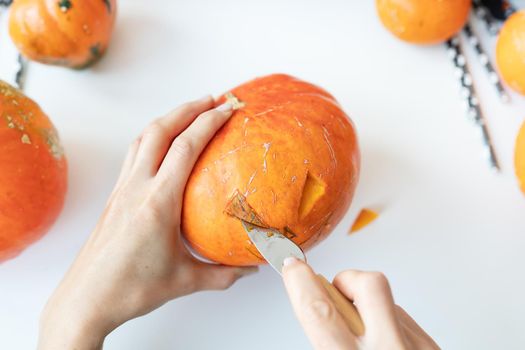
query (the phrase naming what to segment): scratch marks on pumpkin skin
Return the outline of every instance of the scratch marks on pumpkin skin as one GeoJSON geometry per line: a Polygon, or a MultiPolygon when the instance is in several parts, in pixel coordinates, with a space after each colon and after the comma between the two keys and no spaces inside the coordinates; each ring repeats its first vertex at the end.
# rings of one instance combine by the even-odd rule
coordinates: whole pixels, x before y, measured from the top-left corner
{"type": "Polygon", "coordinates": [[[296,116],[295,118],[294,116],[295,121],[296,119],[297,124],[299,127],[303,127],[303,125],[296,116]]]}
{"type": "Polygon", "coordinates": [[[229,156],[237,152],[245,147],[248,147],[245,145],[241,145],[225,153],[219,158],[214,161],[214,164],[216,164],[224,159],[229,156]]]}
{"type": "Polygon", "coordinates": [[[251,116],[252,117],[256,117],[261,116],[282,108],[292,103],[293,102],[289,101],[285,103],[280,105],[273,106],[263,111],[251,116]]]}
{"type": "Polygon", "coordinates": [[[345,124],[341,118],[336,118],[336,119],[342,127],[343,129],[347,129],[348,126],[346,122],[345,124]]]}
{"type": "Polygon", "coordinates": [[[247,123],[248,123],[250,119],[247,117],[245,117],[243,124],[243,134],[246,139],[247,133],[247,123]]]}
{"type": "Polygon", "coordinates": [[[247,187],[250,186],[254,179],[257,173],[257,170],[255,170],[251,176],[248,182],[247,187]]]}
{"type": "Polygon", "coordinates": [[[254,193],[256,190],[256,188],[255,188],[250,191],[250,186],[252,183],[254,179],[257,174],[257,170],[255,170],[250,177],[248,182],[246,185],[244,195],[246,197],[250,194],[254,193]]]}
{"type": "Polygon", "coordinates": [[[325,126],[322,126],[323,132],[323,136],[327,145],[329,150],[332,163],[334,170],[337,166],[337,161],[333,147],[329,139],[330,135],[328,131],[325,126]]]}
{"type": "Polygon", "coordinates": [[[221,179],[221,182],[224,184],[228,183],[227,182],[230,178],[232,174],[231,172],[226,172],[221,179]]]}
{"type": "Polygon", "coordinates": [[[268,142],[263,144],[263,149],[264,147],[265,151],[263,155],[263,172],[266,173],[267,171],[267,155],[271,146],[271,142],[268,142]]]}
{"type": "Polygon", "coordinates": [[[277,198],[277,197],[274,191],[272,190],[274,189],[269,190],[271,191],[273,204],[276,204],[277,198]]]}

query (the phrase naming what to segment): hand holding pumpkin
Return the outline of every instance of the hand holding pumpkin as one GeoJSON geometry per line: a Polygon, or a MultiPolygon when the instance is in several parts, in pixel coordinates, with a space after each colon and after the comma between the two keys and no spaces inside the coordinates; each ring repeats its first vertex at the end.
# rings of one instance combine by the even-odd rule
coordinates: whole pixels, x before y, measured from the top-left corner
{"type": "Polygon", "coordinates": [[[388,281],[382,274],[375,272],[366,272],[350,270],[339,273],[335,278],[333,284],[344,294],[354,302],[363,320],[365,327],[365,334],[360,337],[354,336],[349,330],[311,268],[299,260],[291,258],[286,260],[283,270],[283,277],[288,294],[296,314],[310,341],[315,349],[402,349],[435,350],[440,348],[425,331],[400,307],[395,305],[388,281]]]}
{"type": "Polygon", "coordinates": [[[39,344],[39,349],[91,349],[101,347],[105,336],[117,327],[128,320],[147,313],[174,298],[202,290],[223,289],[227,288],[243,275],[254,272],[256,268],[231,267],[208,264],[197,260],[186,250],[180,235],[182,199],[187,179],[200,153],[214,134],[232,114],[232,106],[228,103],[212,109],[214,102],[210,96],[184,105],[151,124],[131,146],[123,165],[122,171],[102,217],[90,237],[61,283],[50,299],[42,315],[39,344]]]}

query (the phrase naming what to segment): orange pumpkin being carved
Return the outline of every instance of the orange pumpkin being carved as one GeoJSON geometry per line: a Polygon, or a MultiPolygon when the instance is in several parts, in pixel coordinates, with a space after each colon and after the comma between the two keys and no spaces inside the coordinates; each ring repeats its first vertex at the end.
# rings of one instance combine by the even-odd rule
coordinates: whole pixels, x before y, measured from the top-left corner
{"type": "Polygon", "coordinates": [[[10,8],[9,30],[12,40],[23,55],[32,60],[47,64],[59,65],[78,69],[86,67],[98,60],[106,50],[110,40],[114,24],[116,12],[116,0],[15,0],[10,8]]]}
{"type": "Polygon", "coordinates": [[[321,88],[286,75],[270,75],[241,85],[219,99],[218,104],[230,99],[236,109],[232,117],[215,136],[201,155],[193,170],[186,188],[183,205],[183,231],[188,242],[202,256],[217,262],[230,265],[252,265],[264,262],[244,231],[239,219],[243,219],[259,225],[277,229],[306,250],[326,237],[340,220],[349,206],[358,180],[360,159],[355,130],[350,120],[333,97],[321,88]]]}
{"type": "Polygon", "coordinates": [[[67,184],[67,166],[56,130],[37,104],[14,88],[0,80],[0,262],[15,256],[45,233],[56,219],[63,205],[67,184]]]}

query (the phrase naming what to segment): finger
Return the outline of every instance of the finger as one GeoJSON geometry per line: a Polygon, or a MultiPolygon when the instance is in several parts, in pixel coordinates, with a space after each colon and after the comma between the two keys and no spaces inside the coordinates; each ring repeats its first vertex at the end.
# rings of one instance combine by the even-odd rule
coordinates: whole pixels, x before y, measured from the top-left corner
{"type": "Polygon", "coordinates": [[[365,326],[365,334],[368,343],[375,344],[382,342],[386,339],[394,345],[397,344],[403,345],[404,341],[401,327],[396,316],[394,301],[388,281],[382,273],[374,272],[365,272],[352,270],[348,270],[338,274],[334,279],[333,284],[348,298],[353,301],[360,314],[365,326]]]}
{"type": "Polygon", "coordinates": [[[315,274],[308,265],[294,258],[288,258],[282,271],[285,286],[293,308],[295,313],[307,336],[315,349],[356,349],[357,347],[355,338],[336,309],[326,292],[324,288],[317,279],[315,274]]]}
{"type": "Polygon", "coordinates": [[[224,290],[228,288],[232,285],[239,279],[257,272],[259,267],[235,267],[205,263],[200,261],[196,261],[193,268],[194,284],[193,282],[194,291],[211,290],[224,290]]]}
{"type": "Polygon", "coordinates": [[[232,114],[232,105],[228,102],[216,108],[208,111],[197,117],[193,123],[174,140],[159,170],[158,175],[159,180],[164,188],[167,178],[168,190],[175,195],[177,201],[182,199],[182,194],[189,176],[197,159],[208,143],[215,134],[230,117],[232,114]]]}
{"type": "Polygon", "coordinates": [[[420,327],[417,323],[401,306],[395,305],[396,313],[398,318],[402,324],[408,332],[408,335],[416,338],[421,343],[427,344],[427,348],[426,346],[425,349],[439,349],[439,347],[435,341],[428,335],[424,329],[420,327]]]}
{"type": "Polygon", "coordinates": [[[190,125],[197,116],[212,107],[214,102],[211,96],[206,97],[182,105],[165,116],[154,121],[144,130],[141,136],[141,142],[134,165],[134,171],[146,176],[152,176],[156,174],[160,165],[168,150],[173,139],[190,125]]]}

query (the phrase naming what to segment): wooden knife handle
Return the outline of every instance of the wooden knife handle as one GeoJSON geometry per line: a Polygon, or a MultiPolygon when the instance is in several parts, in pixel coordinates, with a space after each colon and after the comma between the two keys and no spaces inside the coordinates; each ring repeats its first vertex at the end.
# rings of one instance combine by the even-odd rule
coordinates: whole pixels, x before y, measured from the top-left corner
{"type": "Polygon", "coordinates": [[[360,316],[356,308],[352,302],[348,299],[334,286],[323,276],[319,273],[317,277],[326,290],[336,308],[343,318],[345,322],[349,328],[355,335],[359,336],[363,335],[365,330],[364,325],[360,316]]]}

